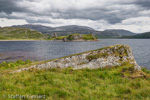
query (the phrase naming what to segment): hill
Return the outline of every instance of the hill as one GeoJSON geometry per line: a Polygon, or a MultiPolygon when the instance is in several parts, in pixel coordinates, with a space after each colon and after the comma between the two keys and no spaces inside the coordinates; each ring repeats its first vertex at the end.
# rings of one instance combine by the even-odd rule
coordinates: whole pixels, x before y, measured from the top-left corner
{"type": "Polygon", "coordinates": [[[91,28],[86,26],[82,26],[72,25],[67,25],[69,26],[65,26],[57,27],[56,26],[55,31],[86,31],[84,30],[89,31],[95,31],[95,30],[91,28]]]}
{"type": "Polygon", "coordinates": [[[118,38],[122,36],[131,36],[136,34],[131,32],[130,31],[117,29],[108,29],[110,30],[99,31],[95,32],[95,35],[99,37],[100,38],[118,38]]]}
{"type": "Polygon", "coordinates": [[[135,33],[125,30],[121,29],[111,29],[103,31],[106,32],[115,33],[121,36],[128,36],[135,35],[135,33]]]}
{"type": "Polygon", "coordinates": [[[30,24],[27,24],[23,25],[15,25],[11,27],[22,28],[32,29],[40,32],[45,33],[52,32],[50,31],[54,29],[54,28],[41,25],[34,25],[30,24]]]}
{"type": "Polygon", "coordinates": [[[0,28],[0,40],[5,40],[20,39],[44,39],[46,36],[39,32],[34,30],[22,28],[7,27],[3,27],[5,28],[0,28]]]}
{"type": "Polygon", "coordinates": [[[110,33],[120,37],[123,36],[128,36],[135,35],[135,33],[125,30],[121,29],[111,29],[103,31],[103,33],[110,33]]]}
{"type": "Polygon", "coordinates": [[[150,37],[150,32],[145,32],[147,33],[137,34],[132,36],[128,36],[122,37],[120,38],[129,38],[142,39],[149,39],[150,37]]]}

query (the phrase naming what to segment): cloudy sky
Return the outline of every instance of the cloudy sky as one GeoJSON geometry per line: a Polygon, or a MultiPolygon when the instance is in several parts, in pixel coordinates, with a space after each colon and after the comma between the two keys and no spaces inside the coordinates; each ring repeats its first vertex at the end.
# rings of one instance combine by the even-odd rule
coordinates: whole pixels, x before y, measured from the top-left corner
{"type": "Polygon", "coordinates": [[[79,25],[88,26],[93,28],[97,30],[114,29],[124,29],[129,30],[133,32],[139,33],[143,32],[150,31],[150,0],[0,0],[0,25],[1,27],[14,25],[29,24],[40,24],[55,27],[55,26],[72,25],[79,25]]]}

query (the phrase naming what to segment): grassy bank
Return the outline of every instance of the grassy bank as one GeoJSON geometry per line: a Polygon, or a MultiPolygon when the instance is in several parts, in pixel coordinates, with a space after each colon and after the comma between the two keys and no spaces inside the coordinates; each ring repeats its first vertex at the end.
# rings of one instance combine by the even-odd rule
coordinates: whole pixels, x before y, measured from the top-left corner
{"type": "Polygon", "coordinates": [[[44,40],[48,38],[48,36],[41,33],[37,31],[29,29],[21,28],[7,27],[3,27],[5,28],[0,28],[0,40],[44,40]]]}
{"type": "Polygon", "coordinates": [[[11,62],[4,62],[0,63],[0,70],[3,70],[1,71],[8,69],[14,69],[22,66],[29,65],[34,62],[30,60],[23,61],[21,60],[17,60],[19,61],[11,62]]]}
{"type": "Polygon", "coordinates": [[[98,39],[91,34],[80,34],[76,33],[77,34],[72,34],[64,36],[60,36],[56,38],[51,38],[51,40],[63,40],[65,38],[68,40],[73,41],[74,39],[75,41],[74,36],[77,36],[79,37],[78,40],[82,40],[86,41],[91,40],[96,40],[98,39]],[[80,35],[82,36],[80,37],[79,38],[80,35]]]}
{"type": "MultiPolygon", "coordinates": [[[[23,96],[23,94],[26,98],[26,100],[28,100],[26,96],[30,95],[29,97],[37,95],[45,95],[46,99],[49,100],[81,100],[118,100],[122,99],[133,100],[149,100],[150,98],[150,81],[149,74],[150,72],[143,69],[146,75],[144,77],[136,78],[130,78],[130,76],[134,76],[135,74],[136,73],[141,73],[139,72],[135,72],[132,68],[134,66],[128,63],[125,63],[121,66],[116,66],[113,68],[98,69],[90,70],[92,69],[73,70],[72,68],[60,69],[38,70],[33,69],[31,70],[18,73],[7,73],[0,74],[0,99],[2,100],[6,100],[13,97],[17,95],[23,96]]],[[[23,65],[30,64],[30,60],[25,63],[20,61],[21,62],[15,62],[17,63],[15,67],[18,67],[23,65]]],[[[4,66],[8,68],[5,69],[3,68],[2,67],[1,72],[12,69],[14,67],[10,67],[4,66]]]]}

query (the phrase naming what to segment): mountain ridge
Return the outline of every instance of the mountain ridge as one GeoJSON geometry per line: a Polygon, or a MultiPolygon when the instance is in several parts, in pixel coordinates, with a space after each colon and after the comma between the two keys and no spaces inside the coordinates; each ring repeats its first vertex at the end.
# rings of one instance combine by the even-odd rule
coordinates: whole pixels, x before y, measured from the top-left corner
{"type": "Polygon", "coordinates": [[[124,35],[134,35],[136,34],[132,32],[127,30],[121,29],[106,29],[108,30],[104,30],[106,31],[114,33],[121,33],[119,34],[123,36],[124,35]]]}
{"type": "Polygon", "coordinates": [[[95,30],[92,28],[86,26],[72,25],[62,26],[56,27],[52,27],[40,25],[28,24],[24,24],[26,25],[16,25],[11,27],[17,27],[24,28],[33,29],[37,31],[42,32],[44,34],[53,35],[51,34],[56,33],[61,36],[72,34],[78,33],[81,34],[95,34],[97,37],[106,38],[104,37],[109,38],[119,37],[126,36],[134,35],[136,34],[127,30],[119,29],[110,29],[102,31],[99,31],[95,30]]]}
{"type": "Polygon", "coordinates": [[[24,24],[26,25],[15,25],[10,27],[14,27],[25,28],[33,29],[39,31],[43,33],[45,33],[45,29],[47,32],[54,32],[57,31],[55,32],[60,31],[81,31],[88,30],[95,31],[95,30],[89,27],[85,26],[72,25],[62,26],[56,27],[52,27],[40,25],[28,24],[24,24]]]}

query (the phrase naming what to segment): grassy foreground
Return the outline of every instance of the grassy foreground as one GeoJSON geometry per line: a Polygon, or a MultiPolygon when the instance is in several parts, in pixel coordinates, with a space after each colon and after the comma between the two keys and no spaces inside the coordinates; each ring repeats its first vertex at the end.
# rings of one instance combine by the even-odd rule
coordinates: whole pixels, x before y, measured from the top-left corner
{"type": "MultiPolygon", "coordinates": [[[[60,69],[39,70],[33,69],[31,70],[18,73],[1,73],[14,68],[13,67],[7,67],[6,69],[2,68],[1,70],[0,77],[0,100],[16,100],[20,98],[24,98],[25,100],[29,100],[33,98],[38,99],[36,98],[41,98],[49,100],[119,100],[123,99],[132,100],[149,100],[150,98],[150,81],[149,74],[150,72],[143,69],[146,75],[145,77],[135,78],[128,78],[133,75],[134,77],[135,73],[139,73],[141,72],[136,72],[131,68],[133,67],[130,63],[126,63],[121,66],[117,66],[113,68],[98,69],[90,70],[92,69],[73,70],[72,68],[60,69]]],[[[19,64],[14,67],[18,67],[20,63],[26,64],[21,61],[19,62],[15,62],[15,63],[19,64]]],[[[27,61],[26,63],[27,64],[31,62],[27,61]]]]}

